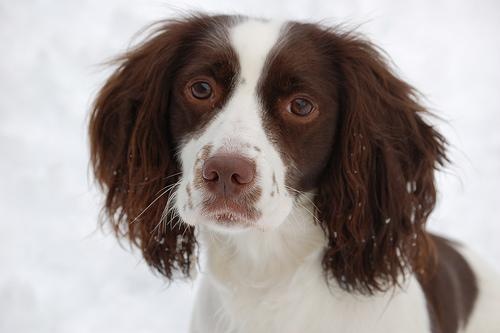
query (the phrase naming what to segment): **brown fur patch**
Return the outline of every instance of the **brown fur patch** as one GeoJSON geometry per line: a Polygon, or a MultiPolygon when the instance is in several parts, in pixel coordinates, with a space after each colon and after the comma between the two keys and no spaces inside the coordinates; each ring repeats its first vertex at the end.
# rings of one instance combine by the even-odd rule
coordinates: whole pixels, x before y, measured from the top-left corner
{"type": "Polygon", "coordinates": [[[465,327],[471,314],[478,296],[478,285],[473,271],[465,259],[455,248],[461,245],[437,236],[431,236],[431,240],[435,249],[435,263],[425,271],[417,273],[426,297],[431,320],[431,328],[433,333],[454,333],[459,332],[459,328],[465,327]]]}
{"type": "Polygon", "coordinates": [[[416,90],[396,76],[380,52],[369,42],[352,33],[325,29],[313,24],[290,23],[287,31],[266,65],[265,74],[261,79],[259,91],[265,108],[264,124],[270,140],[277,144],[287,167],[286,184],[299,191],[318,190],[314,199],[318,219],[330,243],[324,253],[323,266],[328,277],[336,279],[344,289],[368,294],[392,287],[407,269],[417,271],[425,266],[432,257],[432,250],[424,226],[435,202],[434,170],[446,161],[444,138],[422,118],[428,111],[418,102],[416,90]],[[299,116],[291,114],[287,106],[297,96],[310,100],[315,107],[311,115],[299,116]],[[406,189],[407,182],[414,182],[416,190],[410,193],[406,189]]]}

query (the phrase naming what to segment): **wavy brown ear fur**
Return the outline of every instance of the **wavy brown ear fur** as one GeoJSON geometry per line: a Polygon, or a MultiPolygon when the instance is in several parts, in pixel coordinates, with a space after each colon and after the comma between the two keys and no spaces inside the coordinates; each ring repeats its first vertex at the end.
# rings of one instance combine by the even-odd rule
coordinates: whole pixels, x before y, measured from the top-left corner
{"type": "Polygon", "coordinates": [[[168,111],[169,107],[169,92],[176,70],[180,67],[191,41],[199,37],[199,32],[207,30],[210,20],[203,16],[194,16],[184,20],[164,22],[145,42],[118,59],[118,67],[98,94],[90,120],[89,130],[91,149],[91,161],[96,178],[106,193],[104,212],[105,218],[112,224],[117,236],[124,236],[140,248],[147,262],[168,278],[172,278],[173,272],[178,269],[185,275],[189,275],[192,256],[195,249],[196,242],[192,228],[180,223],[177,217],[172,213],[162,216],[171,196],[172,190],[179,177],[179,167],[174,157],[174,148],[169,137],[168,111]]]}
{"type": "Polygon", "coordinates": [[[401,281],[401,277],[410,271],[422,273],[429,268],[428,264],[432,256],[432,244],[424,228],[427,219],[434,207],[436,199],[436,191],[434,183],[434,170],[447,160],[445,153],[445,140],[436,130],[421,118],[428,112],[418,102],[415,90],[392,73],[386,61],[372,44],[350,34],[332,34],[328,50],[339,77],[340,115],[338,132],[329,166],[323,177],[316,200],[319,218],[328,237],[329,245],[324,256],[323,265],[327,274],[339,281],[340,285],[347,290],[368,293],[386,289],[401,281]]]}

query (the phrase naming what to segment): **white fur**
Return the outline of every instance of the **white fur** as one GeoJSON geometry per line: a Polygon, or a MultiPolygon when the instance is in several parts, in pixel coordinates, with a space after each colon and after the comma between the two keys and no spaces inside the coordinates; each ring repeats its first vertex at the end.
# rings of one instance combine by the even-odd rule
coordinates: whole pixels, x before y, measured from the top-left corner
{"type": "Polygon", "coordinates": [[[191,333],[213,333],[218,332],[246,333],[283,332],[292,333],[313,332],[318,333],[325,332],[360,333],[364,332],[387,333],[414,333],[429,332],[430,325],[424,296],[416,280],[410,279],[403,289],[396,288],[390,292],[369,297],[351,294],[341,290],[333,281],[331,287],[326,284],[321,265],[321,257],[325,242],[322,232],[304,207],[297,207],[285,222],[273,231],[252,231],[236,235],[213,234],[207,230],[202,231],[202,246],[208,249],[207,271],[203,272],[201,285],[195,305],[191,327],[191,333]]]}
{"type": "MultiPolygon", "coordinates": [[[[403,288],[395,288],[391,291],[373,296],[361,296],[343,291],[334,282],[328,287],[321,266],[321,251],[325,244],[322,232],[313,222],[311,216],[304,207],[297,207],[280,227],[272,231],[253,231],[235,236],[215,234],[205,229],[201,232],[202,244],[207,250],[208,260],[194,307],[190,333],[220,333],[269,333],[276,332],[299,333],[303,332],[320,333],[431,333],[429,318],[424,294],[418,282],[413,278],[409,279],[403,288]]],[[[464,248],[459,248],[477,275],[479,292],[472,314],[466,326],[460,329],[459,333],[499,333],[500,317],[496,314],[500,306],[500,287],[497,274],[474,255],[464,248]]]]}
{"type": "MultiPolygon", "coordinates": [[[[286,168],[277,149],[267,137],[262,124],[262,108],[256,91],[268,54],[279,41],[282,24],[250,20],[232,27],[229,34],[231,43],[238,56],[241,70],[238,82],[227,104],[200,134],[186,141],[180,152],[182,164],[182,178],[176,194],[175,207],[185,223],[198,226],[201,245],[207,252],[207,260],[191,324],[191,333],[270,333],[274,332],[299,333],[360,333],[364,332],[385,333],[414,333],[431,332],[425,297],[416,279],[410,277],[404,287],[371,296],[361,296],[341,290],[334,282],[328,286],[321,265],[322,252],[326,245],[324,234],[314,219],[310,195],[301,195],[299,201],[294,202],[285,185],[286,168]],[[205,194],[201,189],[192,189],[193,208],[186,207],[188,185],[193,187],[194,173],[203,149],[208,145],[213,146],[212,153],[219,151],[240,153],[256,161],[258,182],[262,189],[262,195],[256,206],[263,214],[254,227],[237,233],[229,232],[201,214],[200,205],[205,194]],[[277,181],[279,193],[271,198],[273,173],[277,181]]],[[[488,273],[479,274],[480,292],[479,302],[466,333],[497,333],[498,322],[491,323],[492,312],[499,309],[483,291],[496,295],[500,300],[500,292],[488,273]]]]}

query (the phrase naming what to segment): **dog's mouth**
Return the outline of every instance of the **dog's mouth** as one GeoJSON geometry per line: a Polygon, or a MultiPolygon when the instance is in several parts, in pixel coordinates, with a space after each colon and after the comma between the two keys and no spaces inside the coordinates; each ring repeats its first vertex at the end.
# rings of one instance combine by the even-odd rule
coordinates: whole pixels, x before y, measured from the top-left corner
{"type": "Polygon", "coordinates": [[[227,198],[222,199],[208,200],[203,203],[202,214],[214,222],[226,225],[247,225],[249,226],[255,223],[261,214],[254,206],[243,203],[239,203],[227,198]]]}

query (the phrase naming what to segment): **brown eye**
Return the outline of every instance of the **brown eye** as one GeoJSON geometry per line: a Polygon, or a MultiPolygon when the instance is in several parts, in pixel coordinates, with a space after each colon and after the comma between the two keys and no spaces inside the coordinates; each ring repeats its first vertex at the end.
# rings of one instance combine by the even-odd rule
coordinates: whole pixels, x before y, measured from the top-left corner
{"type": "Polygon", "coordinates": [[[294,98],[290,103],[288,107],[288,111],[296,115],[301,116],[306,116],[310,114],[314,109],[314,107],[312,103],[308,100],[304,98],[294,98]]]}
{"type": "Polygon", "coordinates": [[[213,90],[210,84],[204,81],[199,81],[194,83],[191,87],[191,92],[194,97],[198,99],[207,99],[211,97],[212,96],[212,92],[213,90]]]}

